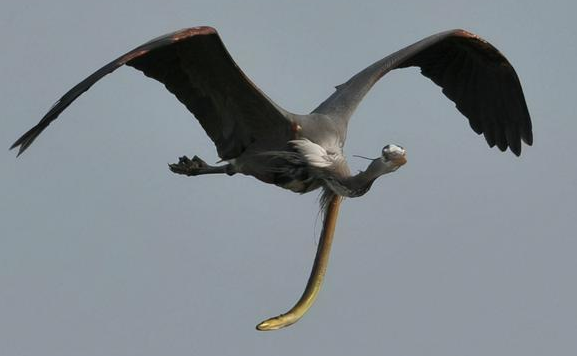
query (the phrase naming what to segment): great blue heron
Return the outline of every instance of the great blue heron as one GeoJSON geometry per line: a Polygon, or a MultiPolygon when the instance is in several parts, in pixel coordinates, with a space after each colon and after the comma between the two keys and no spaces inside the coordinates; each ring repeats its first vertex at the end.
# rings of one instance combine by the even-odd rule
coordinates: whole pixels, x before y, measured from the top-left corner
{"type": "Polygon", "coordinates": [[[212,167],[197,157],[181,157],[178,163],[169,165],[170,171],[190,176],[223,173],[230,175],[241,173],[298,193],[304,193],[323,188],[322,202],[325,218],[312,272],[302,297],[289,312],[267,320],[256,326],[260,330],[274,330],[290,325],[302,317],[314,301],[319,290],[325,273],[341,198],[365,195],[377,177],[394,171],[406,162],[404,148],[394,145],[386,145],[378,158],[372,160],[365,171],[352,176],[343,153],[349,119],[367,92],[384,75],[393,69],[414,66],[421,67],[421,73],[443,88],[443,92],[469,121],[471,128],[478,134],[483,134],[490,147],[497,146],[502,152],[509,148],[517,157],[521,152],[521,139],[530,146],[533,139],[531,121],[519,80],[512,66],[496,48],[475,34],[459,29],[446,31],[427,37],[376,62],[336,87],[336,91],[308,115],[293,114],[278,106],[255,86],[236,65],[212,27],[193,27],[159,37],[138,47],[114,60],[86,78],[60,98],[38,124],[19,138],[10,148],[19,147],[18,155],[25,151],[45,128],[80,95],[103,77],[123,65],[131,66],[164,84],[188,109],[198,120],[215,145],[219,156],[227,164],[212,167]]]}

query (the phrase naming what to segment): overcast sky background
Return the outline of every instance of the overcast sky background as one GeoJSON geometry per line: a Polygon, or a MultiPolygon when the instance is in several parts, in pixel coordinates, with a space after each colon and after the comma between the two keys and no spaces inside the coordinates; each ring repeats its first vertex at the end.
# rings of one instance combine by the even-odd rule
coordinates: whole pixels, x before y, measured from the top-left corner
{"type": "MultiPolygon", "coordinates": [[[[75,0],[31,1],[8,0],[0,2],[1,77],[0,190],[0,356],[157,355],[573,355],[577,354],[577,189],[575,93],[577,49],[574,1],[292,1],[81,1],[75,0]],[[321,224],[316,193],[300,196],[243,176],[181,177],[169,172],[166,165],[185,153],[216,162],[216,151],[196,120],[159,84],[126,67],[101,81],[69,108],[19,160],[7,149],[18,136],[35,124],[61,94],[114,57],[160,34],[195,25],[214,25],[240,68],[281,106],[296,113],[307,113],[332,92],[332,87],[381,57],[432,33],[460,26],[481,35],[507,55],[519,74],[533,120],[535,144],[519,157],[488,148],[434,84],[413,69],[391,72],[369,93],[351,123],[346,153],[376,156],[387,142],[407,147],[409,163],[397,172],[379,179],[366,197],[344,201],[325,285],[313,309],[297,324],[281,331],[262,333],[253,328],[259,321],[287,310],[300,296],[311,268],[321,224]]],[[[350,158],[353,169],[364,169],[366,161],[350,158]]]]}

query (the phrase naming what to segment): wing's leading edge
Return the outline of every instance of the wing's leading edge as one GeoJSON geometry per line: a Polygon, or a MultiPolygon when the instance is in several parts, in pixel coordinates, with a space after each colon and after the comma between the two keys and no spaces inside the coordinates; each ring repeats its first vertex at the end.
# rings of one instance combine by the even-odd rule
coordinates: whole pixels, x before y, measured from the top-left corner
{"type": "Polygon", "coordinates": [[[77,98],[99,80],[123,65],[135,67],[146,75],[161,82],[194,114],[216,146],[220,157],[224,159],[236,157],[249,145],[259,137],[288,135],[290,124],[286,119],[286,112],[273,102],[252,83],[236,65],[220,39],[215,29],[208,27],[195,27],[178,31],[159,37],[140,46],[109,63],[72,88],[57,101],[39,123],[23,135],[10,148],[19,147],[18,155],[25,151],[45,128],[52,122],[77,98]]]}
{"type": "Polygon", "coordinates": [[[393,69],[416,66],[421,68],[421,73],[441,87],[444,94],[455,103],[458,110],[469,119],[470,126],[476,133],[484,135],[490,147],[497,145],[503,152],[507,147],[518,156],[521,152],[521,139],[530,146],[533,141],[531,121],[519,79],[513,67],[497,49],[480,37],[464,30],[457,29],[443,32],[425,38],[378,61],[357,74],[343,84],[338,86],[335,92],[312,112],[328,115],[336,120],[344,121],[345,127],[354,111],[366,94],[379,79],[393,69]]]}

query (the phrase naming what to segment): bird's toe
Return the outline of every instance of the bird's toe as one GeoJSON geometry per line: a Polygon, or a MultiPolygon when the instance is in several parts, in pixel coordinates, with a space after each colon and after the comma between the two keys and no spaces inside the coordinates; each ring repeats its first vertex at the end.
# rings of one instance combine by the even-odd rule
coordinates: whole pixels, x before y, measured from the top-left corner
{"type": "Polygon", "coordinates": [[[208,164],[203,160],[197,156],[196,155],[191,159],[193,160],[189,160],[189,164],[194,167],[197,168],[201,168],[208,167],[208,164]]]}

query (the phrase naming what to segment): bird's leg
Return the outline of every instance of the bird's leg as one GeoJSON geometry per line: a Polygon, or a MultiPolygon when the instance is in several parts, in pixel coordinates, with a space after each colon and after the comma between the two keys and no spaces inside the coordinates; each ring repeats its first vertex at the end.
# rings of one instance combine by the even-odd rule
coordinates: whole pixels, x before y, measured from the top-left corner
{"type": "Polygon", "coordinates": [[[323,229],[320,237],[319,244],[310,276],[303,294],[296,304],[286,313],[266,320],[257,325],[257,329],[263,331],[276,330],[290,325],[298,321],[310,308],[316,299],[321,287],[326,272],[337,219],[342,196],[335,195],[328,204],[323,225],[323,229]]]}
{"type": "Polygon", "coordinates": [[[169,164],[169,168],[172,172],[189,176],[193,176],[207,174],[220,174],[225,173],[232,176],[235,172],[230,164],[219,166],[211,166],[197,156],[195,156],[191,159],[185,156],[179,157],[179,163],[169,164]]]}

